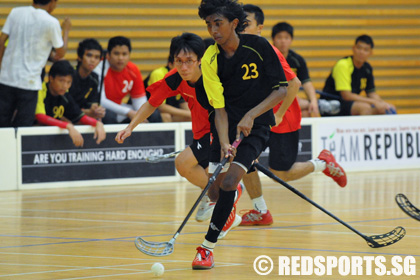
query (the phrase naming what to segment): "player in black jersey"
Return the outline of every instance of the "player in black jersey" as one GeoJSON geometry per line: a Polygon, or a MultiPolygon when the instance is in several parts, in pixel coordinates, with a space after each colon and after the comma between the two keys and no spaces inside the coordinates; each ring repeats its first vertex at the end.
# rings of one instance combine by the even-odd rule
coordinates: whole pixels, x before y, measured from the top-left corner
{"type": "MultiPolygon", "coordinates": [[[[209,33],[217,43],[208,48],[202,60],[203,84],[210,104],[215,110],[215,120],[222,156],[227,158],[229,150],[237,155],[227,171],[219,176],[217,181],[220,185],[220,194],[212,216],[210,226],[202,246],[197,248],[197,254],[192,264],[193,269],[209,269],[214,266],[213,251],[218,237],[229,218],[235,223],[236,215],[231,215],[235,199],[237,186],[242,177],[248,170],[264,148],[269,137],[270,126],[275,124],[272,108],[285,98],[288,84],[278,58],[273,49],[266,39],[255,35],[239,34],[244,28],[246,23],[246,14],[236,0],[203,0],[199,7],[199,16],[206,22],[209,33]],[[241,132],[245,137],[236,151],[228,144],[239,138],[241,132]]],[[[209,168],[209,174],[215,162],[220,162],[220,152],[210,155],[211,164],[209,168]]]]}

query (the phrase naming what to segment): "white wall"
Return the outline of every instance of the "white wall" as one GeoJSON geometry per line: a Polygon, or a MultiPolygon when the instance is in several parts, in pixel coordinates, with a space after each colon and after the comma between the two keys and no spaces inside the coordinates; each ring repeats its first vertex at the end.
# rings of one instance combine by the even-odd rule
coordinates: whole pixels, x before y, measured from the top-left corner
{"type": "Polygon", "coordinates": [[[0,137],[1,141],[0,150],[0,190],[15,190],[17,186],[17,158],[18,154],[16,149],[17,149],[15,134],[15,130],[12,128],[0,128],[0,137]]]}

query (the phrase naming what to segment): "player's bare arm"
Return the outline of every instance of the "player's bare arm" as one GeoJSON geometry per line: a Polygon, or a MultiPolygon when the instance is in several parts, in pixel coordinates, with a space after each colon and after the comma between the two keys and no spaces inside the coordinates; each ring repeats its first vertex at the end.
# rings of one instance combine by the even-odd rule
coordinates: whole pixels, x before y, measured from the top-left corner
{"type": "Polygon", "coordinates": [[[381,98],[376,92],[371,92],[367,94],[368,98],[370,98],[377,101],[377,102],[375,105],[375,106],[381,114],[385,114],[387,110],[394,109],[392,110],[396,110],[396,107],[392,104],[388,103],[381,98]]]}
{"type": "Polygon", "coordinates": [[[68,40],[69,33],[72,26],[72,24],[70,18],[66,17],[63,22],[62,24],[63,36],[63,40],[64,44],[63,47],[55,49],[55,53],[53,53],[54,57],[53,56],[53,61],[57,61],[63,58],[67,50],[68,40]]]}
{"type": "Polygon", "coordinates": [[[118,133],[115,138],[115,141],[121,144],[125,141],[124,140],[130,136],[132,132],[135,128],[139,124],[148,118],[156,109],[156,107],[153,107],[149,102],[145,102],[135,114],[130,123],[125,129],[119,132],[118,133]]]}
{"type": "Polygon", "coordinates": [[[309,108],[308,110],[311,115],[312,113],[312,116],[319,117],[320,116],[318,107],[318,103],[316,95],[315,87],[314,87],[312,82],[310,80],[302,85],[305,93],[309,101],[309,108]]]}
{"type": "Polygon", "coordinates": [[[284,116],[284,115],[289,107],[293,102],[299,90],[301,84],[300,80],[296,77],[289,81],[288,80],[287,94],[275,115],[276,122],[276,126],[277,125],[281,123],[284,116]]]}
{"type": "Polygon", "coordinates": [[[67,127],[66,127],[69,132],[69,135],[72,140],[74,145],[77,147],[83,147],[84,140],[82,136],[79,131],[77,131],[73,124],[69,123],[68,123],[67,127]]]}
{"type": "Polygon", "coordinates": [[[237,126],[237,134],[236,139],[239,139],[240,133],[242,132],[246,138],[250,134],[254,123],[254,119],[271,109],[277,104],[281,101],[284,100],[287,94],[287,88],[282,86],[272,91],[272,93],[265,99],[255,107],[246,113],[237,126]]]}
{"type": "Polygon", "coordinates": [[[378,101],[372,98],[361,96],[359,94],[353,93],[350,91],[340,91],[341,97],[346,101],[356,101],[370,103],[368,104],[374,105],[378,101]]]}
{"type": "Polygon", "coordinates": [[[228,117],[225,108],[218,108],[220,109],[215,109],[215,123],[217,131],[219,135],[219,141],[221,146],[222,154],[221,152],[222,158],[227,157],[230,146],[229,141],[228,128],[229,130],[228,117]]]}
{"type": "Polygon", "coordinates": [[[106,134],[103,123],[99,121],[97,121],[95,128],[94,139],[95,139],[97,144],[99,144],[104,140],[106,139],[106,134]]]}

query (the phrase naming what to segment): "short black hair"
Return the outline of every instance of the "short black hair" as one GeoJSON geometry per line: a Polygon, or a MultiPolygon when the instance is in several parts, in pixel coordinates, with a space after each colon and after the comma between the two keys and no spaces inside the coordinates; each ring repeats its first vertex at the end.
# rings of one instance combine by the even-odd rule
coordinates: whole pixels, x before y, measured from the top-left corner
{"type": "Polygon", "coordinates": [[[254,16],[258,25],[263,25],[264,23],[265,17],[263,12],[261,8],[258,6],[251,4],[245,4],[247,5],[243,5],[243,9],[246,13],[250,13],[254,14],[254,16]]]}
{"type": "Polygon", "coordinates": [[[204,54],[206,48],[202,38],[195,34],[186,32],[179,36],[172,38],[170,48],[170,56],[174,57],[174,58],[182,51],[195,53],[197,55],[197,59],[200,60],[204,54]]]}
{"type": "Polygon", "coordinates": [[[127,37],[121,36],[117,36],[109,39],[107,49],[109,54],[116,46],[127,46],[129,50],[130,53],[131,51],[131,41],[127,37]]]}
{"type": "Polygon", "coordinates": [[[54,78],[57,76],[66,76],[70,75],[73,77],[75,71],[73,66],[71,65],[69,61],[65,60],[58,60],[60,61],[56,61],[51,67],[48,75],[54,78]]]}
{"type": "Polygon", "coordinates": [[[81,60],[86,50],[96,50],[100,51],[101,55],[102,55],[103,50],[101,45],[100,44],[97,40],[92,38],[88,38],[80,42],[78,46],[77,53],[78,56],[81,60]]]}
{"type": "Polygon", "coordinates": [[[271,34],[272,39],[279,33],[283,31],[285,31],[290,34],[291,37],[293,38],[294,29],[293,26],[286,22],[280,22],[273,26],[272,31],[272,36],[271,34]]]}
{"type": "Polygon", "coordinates": [[[33,0],[33,3],[36,4],[41,5],[45,5],[49,4],[52,0],[33,0]]]}
{"type": "Polygon", "coordinates": [[[209,15],[217,14],[227,18],[230,23],[235,19],[240,20],[235,30],[237,33],[241,33],[245,28],[247,23],[246,19],[246,15],[243,9],[241,4],[236,0],[202,0],[198,9],[198,13],[201,19],[205,20],[209,15]]]}
{"type": "Polygon", "coordinates": [[[365,43],[371,46],[372,50],[374,47],[374,43],[372,37],[368,35],[364,34],[365,35],[361,35],[357,37],[355,41],[355,45],[360,41],[365,43]]]}

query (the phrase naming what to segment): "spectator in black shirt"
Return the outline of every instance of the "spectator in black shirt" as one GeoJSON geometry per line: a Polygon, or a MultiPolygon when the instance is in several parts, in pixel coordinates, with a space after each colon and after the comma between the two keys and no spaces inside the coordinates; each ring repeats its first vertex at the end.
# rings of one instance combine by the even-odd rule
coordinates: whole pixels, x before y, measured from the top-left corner
{"type": "Polygon", "coordinates": [[[73,80],[72,85],[69,91],[70,94],[85,114],[96,119],[102,119],[105,115],[105,108],[98,105],[100,96],[98,92],[98,75],[92,71],[100,62],[103,49],[96,39],[89,38],[91,39],[86,39],[80,42],[77,50],[78,58],[78,62],[73,80]]]}

